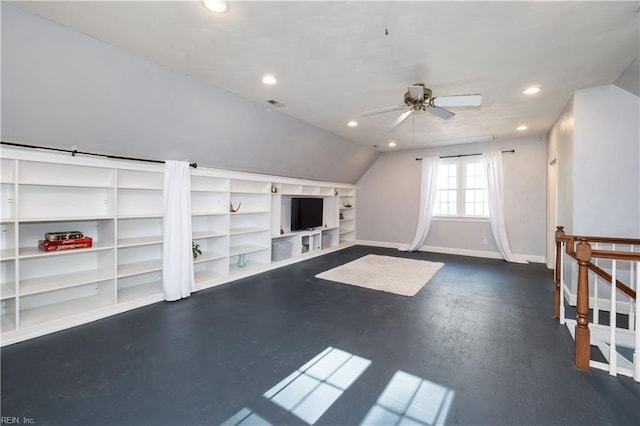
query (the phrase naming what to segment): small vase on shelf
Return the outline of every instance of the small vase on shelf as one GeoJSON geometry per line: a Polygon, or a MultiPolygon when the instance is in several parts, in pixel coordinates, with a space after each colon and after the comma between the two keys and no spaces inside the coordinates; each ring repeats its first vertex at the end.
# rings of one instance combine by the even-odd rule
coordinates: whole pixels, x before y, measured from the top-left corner
{"type": "Polygon", "coordinates": [[[237,267],[242,268],[246,266],[247,265],[246,254],[243,253],[238,256],[237,264],[236,262],[237,267]]]}

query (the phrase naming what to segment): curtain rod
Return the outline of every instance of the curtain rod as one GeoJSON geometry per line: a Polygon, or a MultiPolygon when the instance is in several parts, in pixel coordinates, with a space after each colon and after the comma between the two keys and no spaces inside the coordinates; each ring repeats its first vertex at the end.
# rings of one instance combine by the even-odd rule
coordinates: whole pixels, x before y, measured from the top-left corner
{"type": "MultiPolygon", "coordinates": [[[[472,154],[461,154],[455,155],[443,156],[439,157],[440,159],[451,158],[456,158],[472,156],[478,156],[483,154],[481,153],[476,153],[472,154]]],[[[513,150],[503,150],[500,152],[505,153],[515,153],[515,149],[511,149],[513,150]]],[[[420,161],[424,158],[417,158],[414,160],[419,161],[420,161]]]]}
{"type": "MultiPolygon", "coordinates": [[[[103,154],[79,151],[75,149],[72,150],[59,148],[47,147],[32,145],[17,143],[12,142],[0,141],[0,144],[25,148],[38,149],[48,150],[53,151],[71,153],[73,157],[77,154],[101,157],[105,158],[136,161],[154,163],[164,164],[166,162],[162,160],[147,159],[131,157],[119,156],[107,154],[103,154]]],[[[190,167],[197,168],[197,163],[190,163],[190,167]]]]}

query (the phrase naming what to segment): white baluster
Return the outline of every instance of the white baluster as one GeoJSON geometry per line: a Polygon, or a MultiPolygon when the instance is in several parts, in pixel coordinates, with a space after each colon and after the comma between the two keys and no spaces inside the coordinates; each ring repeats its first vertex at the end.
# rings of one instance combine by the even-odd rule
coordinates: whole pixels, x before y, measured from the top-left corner
{"type": "MultiPolygon", "coordinates": [[[[635,345],[633,358],[634,370],[634,378],[636,382],[640,382],[640,315],[635,316],[635,345]]],[[[640,262],[636,262],[636,283],[640,283],[640,262]]],[[[635,300],[636,308],[637,311],[637,297],[635,300]]]]}
{"type": "MultiPolygon", "coordinates": [[[[630,302],[629,303],[629,320],[628,324],[629,330],[633,331],[635,324],[635,312],[634,299],[629,298],[630,302]]],[[[630,285],[631,289],[636,289],[637,286],[634,286],[634,279],[635,277],[634,272],[634,268],[635,264],[631,260],[630,265],[630,285]]],[[[630,244],[630,251],[634,253],[634,246],[630,244]]]]}
{"type": "MultiPolygon", "coordinates": [[[[598,304],[599,296],[599,279],[598,275],[594,272],[593,275],[594,279],[593,280],[594,295],[593,314],[593,324],[599,324],[599,302],[598,304]]],[[[600,243],[596,242],[595,245],[595,250],[600,250],[600,243]]],[[[600,259],[595,258],[594,263],[597,267],[600,259]]]]}
{"type": "Polygon", "coordinates": [[[564,259],[566,242],[563,240],[561,243],[560,267],[560,311],[559,320],[560,324],[564,325],[565,323],[564,290],[564,259]]]}
{"type": "Polygon", "coordinates": [[[610,320],[610,340],[609,363],[609,374],[613,376],[617,376],[617,362],[616,339],[616,295],[617,291],[616,286],[616,259],[612,260],[611,297],[610,320]]]}

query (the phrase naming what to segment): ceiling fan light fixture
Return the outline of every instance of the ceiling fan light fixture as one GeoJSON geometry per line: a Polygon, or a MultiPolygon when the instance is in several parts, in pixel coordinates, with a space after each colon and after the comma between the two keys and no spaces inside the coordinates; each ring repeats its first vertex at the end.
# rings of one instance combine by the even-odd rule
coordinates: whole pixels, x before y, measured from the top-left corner
{"type": "Polygon", "coordinates": [[[272,75],[270,74],[266,74],[268,75],[264,75],[262,79],[262,82],[267,85],[274,85],[277,83],[277,79],[272,75]]]}
{"type": "Polygon", "coordinates": [[[228,9],[228,3],[222,0],[203,0],[203,3],[206,8],[215,13],[225,13],[228,9]]]}
{"type": "Polygon", "coordinates": [[[523,94],[527,95],[531,95],[539,93],[541,90],[542,89],[538,86],[530,86],[523,91],[523,94]]]}
{"type": "Polygon", "coordinates": [[[516,128],[517,131],[524,131],[528,129],[529,128],[525,125],[521,125],[516,128]]]}
{"type": "Polygon", "coordinates": [[[397,143],[394,141],[390,141],[388,144],[388,146],[392,148],[397,146],[397,143]]]}

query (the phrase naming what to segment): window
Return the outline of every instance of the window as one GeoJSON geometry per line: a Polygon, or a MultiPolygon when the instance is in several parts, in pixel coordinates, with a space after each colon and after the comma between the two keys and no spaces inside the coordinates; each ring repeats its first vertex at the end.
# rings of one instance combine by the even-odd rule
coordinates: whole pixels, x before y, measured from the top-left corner
{"type": "Polygon", "coordinates": [[[438,184],[434,211],[434,215],[439,216],[482,217],[488,217],[488,199],[485,167],[482,158],[468,158],[441,160],[438,167],[438,184]]]}

